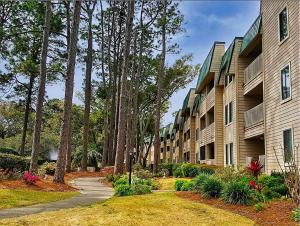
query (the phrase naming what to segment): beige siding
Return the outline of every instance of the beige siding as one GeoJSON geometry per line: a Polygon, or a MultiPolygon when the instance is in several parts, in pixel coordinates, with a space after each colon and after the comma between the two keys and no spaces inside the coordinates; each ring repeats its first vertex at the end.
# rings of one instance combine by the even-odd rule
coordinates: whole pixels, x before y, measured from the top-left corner
{"type": "MultiPolygon", "coordinates": [[[[264,77],[265,87],[264,91],[265,103],[266,144],[267,172],[279,168],[273,149],[281,156],[281,146],[283,142],[283,138],[282,134],[284,129],[289,128],[293,128],[294,141],[294,145],[300,145],[300,124],[299,83],[300,79],[299,62],[299,8],[299,2],[290,0],[274,1],[262,0],[261,9],[263,16],[263,39],[264,77]],[[292,95],[292,99],[286,103],[282,103],[281,98],[281,93],[280,70],[289,63],[291,63],[292,95]],[[289,37],[285,42],[280,45],[278,38],[278,15],[286,5],[288,9],[289,31],[289,37]]],[[[283,163],[282,158],[281,159],[281,163],[283,163]]]]}

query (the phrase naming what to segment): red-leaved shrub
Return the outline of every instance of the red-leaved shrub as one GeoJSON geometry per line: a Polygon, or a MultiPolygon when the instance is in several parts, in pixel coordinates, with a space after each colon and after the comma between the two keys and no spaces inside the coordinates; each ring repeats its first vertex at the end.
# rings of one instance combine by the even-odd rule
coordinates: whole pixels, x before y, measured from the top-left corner
{"type": "Polygon", "coordinates": [[[254,181],[255,180],[250,180],[249,183],[250,186],[256,190],[259,191],[261,190],[261,186],[254,181]]]}
{"type": "Polygon", "coordinates": [[[40,180],[38,176],[32,175],[30,172],[26,171],[25,171],[23,175],[23,179],[25,182],[26,183],[31,185],[36,183],[36,182],[40,180]]]}
{"type": "Polygon", "coordinates": [[[264,167],[260,164],[260,162],[256,160],[255,161],[253,160],[247,167],[247,168],[253,176],[257,178],[257,176],[261,173],[261,169],[264,167]]]}

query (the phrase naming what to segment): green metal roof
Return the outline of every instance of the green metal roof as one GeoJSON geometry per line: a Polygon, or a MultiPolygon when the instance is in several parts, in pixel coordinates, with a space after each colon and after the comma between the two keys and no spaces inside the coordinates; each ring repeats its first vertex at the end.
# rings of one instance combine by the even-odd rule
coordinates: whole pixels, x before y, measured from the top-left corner
{"type": "Polygon", "coordinates": [[[240,52],[242,53],[249,45],[256,36],[261,33],[261,15],[259,15],[255,21],[245,35],[243,39],[243,40],[240,52]]]}
{"type": "Polygon", "coordinates": [[[175,118],[174,123],[173,125],[177,132],[178,128],[179,129],[181,121],[181,109],[179,109],[177,113],[175,118]]]}
{"type": "Polygon", "coordinates": [[[201,94],[198,94],[195,98],[192,111],[193,113],[196,112],[203,99],[201,94]]]}
{"type": "Polygon", "coordinates": [[[169,124],[165,127],[164,134],[164,138],[166,138],[170,133],[170,128],[171,124],[169,124]]]}
{"type": "Polygon", "coordinates": [[[191,88],[185,98],[183,104],[181,112],[181,116],[183,116],[189,109],[189,102],[191,97],[191,93],[196,90],[195,89],[195,88],[191,88]]]}

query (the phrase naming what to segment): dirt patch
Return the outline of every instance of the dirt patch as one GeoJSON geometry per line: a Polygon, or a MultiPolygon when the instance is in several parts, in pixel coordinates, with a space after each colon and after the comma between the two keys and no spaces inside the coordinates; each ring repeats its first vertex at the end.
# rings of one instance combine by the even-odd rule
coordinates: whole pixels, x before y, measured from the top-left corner
{"type": "Polygon", "coordinates": [[[296,207],[291,201],[281,200],[272,201],[271,203],[267,205],[265,209],[261,211],[256,211],[253,206],[235,205],[225,203],[221,200],[217,199],[207,199],[198,194],[190,192],[176,192],[176,195],[180,197],[210,205],[215,207],[229,211],[249,218],[256,222],[259,226],[270,226],[279,225],[290,226],[294,226],[299,225],[292,220],[291,216],[292,210],[296,208],[296,207]]]}

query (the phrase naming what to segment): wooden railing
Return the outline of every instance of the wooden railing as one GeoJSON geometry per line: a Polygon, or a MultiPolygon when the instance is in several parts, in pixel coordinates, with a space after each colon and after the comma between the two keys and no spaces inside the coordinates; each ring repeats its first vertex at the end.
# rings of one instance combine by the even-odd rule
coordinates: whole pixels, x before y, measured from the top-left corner
{"type": "Polygon", "coordinates": [[[260,104],[244,113],[245,125],[246,128],[249,127],[253,126],[258,123],[263,122],[264,119],[263,114],[263,103],[260,104]]]}
{"type": "Polygon", "coordinates": [[[211,89],[213,90],[209,90],[211,91],[207,94],[206,101],[207,108],[208,108],[214,105],[215,101],[215,88],[211,89]]]}
{"type": "Polygon", "coordinates": [[[262,55],[260,55],[245,69],[244,74],[244,84],[246,84],[248,83],[256,77],[262,72],[262,55]]]}

